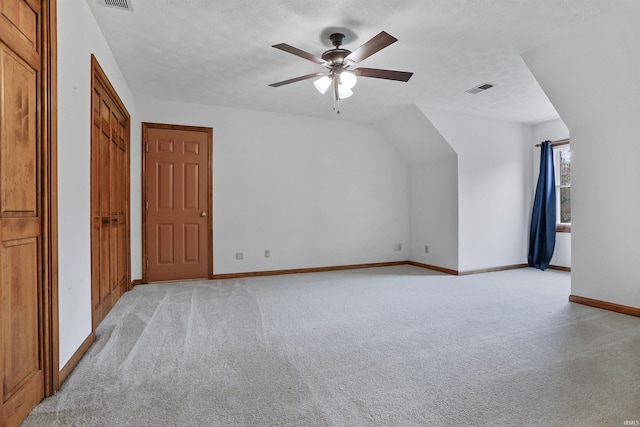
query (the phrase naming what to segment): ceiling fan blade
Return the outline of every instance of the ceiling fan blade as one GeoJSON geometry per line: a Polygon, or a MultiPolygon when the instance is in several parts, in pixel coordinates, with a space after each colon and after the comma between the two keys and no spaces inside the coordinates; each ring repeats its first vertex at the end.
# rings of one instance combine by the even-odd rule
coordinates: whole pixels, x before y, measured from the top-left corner
{"type": "Polygon", "coordinates": [[[368,77],[384,79],[407,82],[411,78],[413,74],[412,72],[397,71],[391,70],[378,69],[370,68],[363,68],[361,67],[354,70],[353,71],[355,75],[363,77],[368,77]]]}
{"type": "Polygon", "coordinates": [[[293,54],[302,58],[318,64],[324,65],[327,62],[320,58],[319,58],[314,55],[307,52],[284,43],[280,43],[282,44],[278,44],[271,46],[273,47],[289,53],[293,54]]]}
{"type": "Polygon", "coordinates": [[[327,73],[321,72],[316,72],[318,73],[314,73],[298,77],[283,81],[271,84],[268,86],[274,87],[278,87],[292,83],[309,79],[320,76],[327,75],[327,73]]]}
{"type": "Polygon", "coordinates": [[[383,31],[382,31],[364,44],[348,55],[345,59],[350,60],[356,63],[361,61],[397,41],[396,38],[383,31]]]}

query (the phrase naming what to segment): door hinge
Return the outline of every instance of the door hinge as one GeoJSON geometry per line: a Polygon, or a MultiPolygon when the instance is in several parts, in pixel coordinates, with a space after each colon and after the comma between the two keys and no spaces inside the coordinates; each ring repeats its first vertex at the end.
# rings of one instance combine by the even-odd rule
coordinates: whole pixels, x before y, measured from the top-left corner
{"type": "Polygon", "coordinates": [[[148,259],[146,259],[146,266],[148,269],[148,259]]]}
{"type": "Polygon", "coordinates": [[[147,142],[145,145],[146,152],[150,151],[149,150],[149,145],[147,142]]]}
{"type": "Polygon", "coordinates": [[[145,207],[148,211],[148,209],[149,204],[147,200],[145,203],[145,207]]]}

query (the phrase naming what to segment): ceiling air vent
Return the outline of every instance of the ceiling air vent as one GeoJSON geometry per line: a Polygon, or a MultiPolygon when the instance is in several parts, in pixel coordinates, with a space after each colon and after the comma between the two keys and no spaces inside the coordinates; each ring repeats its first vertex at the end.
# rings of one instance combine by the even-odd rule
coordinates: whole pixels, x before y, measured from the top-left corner
{"type": "Polygon", "coordinates": [[[103,5],[103,6],[115,8],[122,10],[134,11],[133,10],[132,0],[99,0],[99,4],[103,5]]]}
{"type": "Polygon", "coordinates": [[[478,86],[472,88],[465,91],[465,93],[474,94],[476,94],[482,92],[491,88],[495,86],[494,85],[489,83],[485,83],[478,86]]]}

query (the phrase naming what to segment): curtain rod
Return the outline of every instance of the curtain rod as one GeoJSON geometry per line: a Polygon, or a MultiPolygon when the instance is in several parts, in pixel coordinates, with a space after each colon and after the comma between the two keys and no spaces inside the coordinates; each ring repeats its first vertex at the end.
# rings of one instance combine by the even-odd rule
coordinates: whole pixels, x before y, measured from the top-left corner
{"type": "MultiPolygon", "coordinates": [[[[551,146],[555,146],[566,145],[570,144],[570,139],[565,139],[561,140],[553,141],[551,143],[551,146]]],[[[536,144],[535,147],[541,147],[541,144],[536,144]]]]}

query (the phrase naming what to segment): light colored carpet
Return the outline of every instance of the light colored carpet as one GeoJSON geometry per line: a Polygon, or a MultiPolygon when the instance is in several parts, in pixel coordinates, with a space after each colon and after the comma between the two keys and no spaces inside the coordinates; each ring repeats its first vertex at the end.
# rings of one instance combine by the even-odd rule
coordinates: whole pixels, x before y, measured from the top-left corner
{"type": "Polygon", "coordinates": [[[138,286],[126,293],[96,331],[98,339],[57,394],[41,403],[24,422],[24,426],[276,426],[623,426],[626,421],[640,420],[640,319],[567,302],[571,281],[568,273],[527,269],[458,277],[438,274],[410,266],[219,281],[198,281],[138,286]]]}

